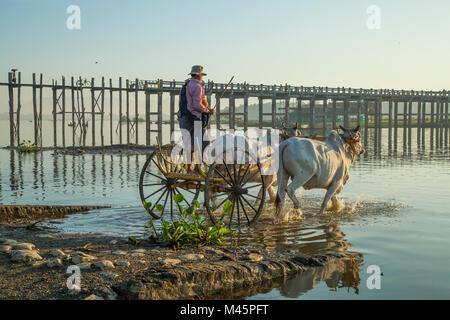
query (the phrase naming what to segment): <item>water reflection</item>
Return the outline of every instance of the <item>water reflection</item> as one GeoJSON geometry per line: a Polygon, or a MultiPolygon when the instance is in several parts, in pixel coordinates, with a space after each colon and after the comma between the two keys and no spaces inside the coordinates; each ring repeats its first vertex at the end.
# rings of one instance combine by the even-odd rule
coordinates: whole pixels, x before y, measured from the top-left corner
{"type": "Polygon", "coordinates": [[[282,296],[290,298],[298,298],[305,293],[313,289],[318,284],[322,282],[332,291],[337,291],[342,288],[344,288],[355,294],[359,294],[360,276],[360,269],[363,263],[362,255],[355,255],[355,256],[342,259],[337,259],[332,261],[323,267],[311,268],[301,273],[293,279],[288,280],[281,285],[278,289],[282,296]]]}

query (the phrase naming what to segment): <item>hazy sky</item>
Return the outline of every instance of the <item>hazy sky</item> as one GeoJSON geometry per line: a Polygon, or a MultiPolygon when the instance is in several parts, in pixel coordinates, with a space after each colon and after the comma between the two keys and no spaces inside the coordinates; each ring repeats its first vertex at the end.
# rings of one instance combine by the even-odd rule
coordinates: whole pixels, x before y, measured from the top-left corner
{"type": "Polygon", "coordinates": [[[212,80],[225,82],[234,74],[237,82],[304,85],[413,89],[450,89],[448,78],[450,71],[449,50],[450,2],[446,0],[422,1],[355,1],[247,1],[243,0],[209,1],[115,1],[97,0],[73,1],[53,0],[1,0],[0,5],[0,27],[2,31],[0,46],[0,80],[6,82],[8,69],[15,66],[22,71],[25,80],[30,81],[32,72],[43,72],[47,80],[61,76],[106,77],[122,77],[145,79],[184,79],[192,64],[203,64],[212,80]],[[81,8],[81,30],[68,30],[66,8],[73,4],[81,8]],[[366,11],[371,4],[381,8],[381,30],[369,30],[365,24],[369,16],[366,11]]]}

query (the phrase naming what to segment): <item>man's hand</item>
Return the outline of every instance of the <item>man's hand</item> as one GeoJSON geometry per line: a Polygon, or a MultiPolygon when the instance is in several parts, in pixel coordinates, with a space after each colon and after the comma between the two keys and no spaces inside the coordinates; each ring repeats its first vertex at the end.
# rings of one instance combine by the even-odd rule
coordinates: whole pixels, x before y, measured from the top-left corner
{"type": "Polygon", "coordinates": [[[209,109],[209,113],[210,115],[214,115],[214,109],[209,109]]]}

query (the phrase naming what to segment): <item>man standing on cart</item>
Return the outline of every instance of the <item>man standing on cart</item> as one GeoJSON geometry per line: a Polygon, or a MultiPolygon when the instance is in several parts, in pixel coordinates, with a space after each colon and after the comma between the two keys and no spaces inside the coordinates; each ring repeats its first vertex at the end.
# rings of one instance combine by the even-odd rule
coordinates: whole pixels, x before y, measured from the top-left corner
{"type": "MultiPolygon", "coordinates": [[[[208,121],[208,117],[214,114],[214,110],[209,108],[208,102],[205,97],[205,92],[202,81],[203,77],[207,75],[204,71],[203,65],[193,65],[190,72],[191,78],[187,80],[180,92],[178,119],[180,123],[180,128],[188,131],[190,135],[191,153],[191,157],[196,149],[196,146],[199,150],[201,145],[202,153],[210,141],[203,141],[203,137],[205,132],[205,128],[208,121]],[[194,130],[195,127],[201,128],[201,130],[194,130]],[[198,137],[193,133],[197,133],[198,137]],[[199,134],[201,131],[201,137],[199,134]]],[[[193,173],[198,173],[198,168],[193,169],[194,165],[190,164],[188,168],[188,172],[193,173]]],[[[189,142],[187,141],[183,141],[185,147],[189,142]]]]}

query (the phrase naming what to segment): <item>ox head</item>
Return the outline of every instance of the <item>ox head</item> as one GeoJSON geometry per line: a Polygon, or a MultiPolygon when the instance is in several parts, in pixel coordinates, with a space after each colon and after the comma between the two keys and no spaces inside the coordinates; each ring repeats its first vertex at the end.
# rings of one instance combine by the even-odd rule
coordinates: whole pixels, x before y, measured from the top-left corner
{"type": "Polygon", "coordinates": [[[360,126],[359,124],[356,128],[352,129],[348,129],[341,126],[338,127],[344,132],[339,136],[343,139],[344,142],[349,144],[351,145],[354,156],[363,154],[365,151],[365,149],[361,143],[360,126]]]}
{"type": "Polygon", "coordinates": [[[301,132],[298,125],[298,123],[297,121],[295,125],[296,126],[287,128],[283,122],[282,127],[282,132],[280,133],[280,137],[284,140],[288,139],[292,137],[296,137],[301,136],[301,132]]]}

